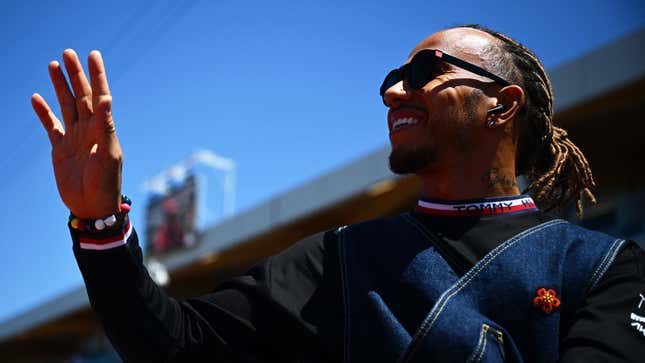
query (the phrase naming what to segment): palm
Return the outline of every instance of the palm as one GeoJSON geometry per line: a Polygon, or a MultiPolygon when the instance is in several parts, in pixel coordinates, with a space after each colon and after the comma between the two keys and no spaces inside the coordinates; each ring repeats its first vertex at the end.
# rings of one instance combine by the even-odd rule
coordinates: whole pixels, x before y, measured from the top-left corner
{"type": "Polygon", "coordinates": [[[118,211],[121,180],[122,153],[116,135],[111,113],[111,98],[102,61],[98,52],[91,53],[89,59],[91,87],[86,78],[76,54],[68,49],[63,55],[74,93],[73,96],[58,62],[51,62],[49,69],[51,78],[60,104],[65,126],[56,118],[43,98],[36,94],[32,98],[32,104],[48,134],[52,145],[52,158],[57,185],[62,200],[73,213],[82,218],[101,218],[118,211]]]}

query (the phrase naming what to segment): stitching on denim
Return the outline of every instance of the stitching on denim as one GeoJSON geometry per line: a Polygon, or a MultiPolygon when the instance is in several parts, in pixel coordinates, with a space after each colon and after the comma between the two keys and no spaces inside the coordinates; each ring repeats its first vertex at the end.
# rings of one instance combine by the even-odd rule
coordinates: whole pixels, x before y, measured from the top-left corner
{"type": "MultiPolygon", "coordinates": [[[[411,356],[415,353],[418,348],[415,343],[424,337],[429,331],[438,317],[443,311],[449,300],[461,290],[485,268],[493,260],[500,254],[513,245],[523,237],[554,225],[565,223],[567,221],[556,219],[534,227],[519,234],[506,241],[489,253],[451,287],[444,292],[439,298],[417,331],[418,335],[415,335],[409,346],[413,348],[407,355],[405,352],[401,359],[405,358],[406,355],[411,356]]],[[[419,225],[422,229],[422,233],[426,233],[426,226],[419,225]]]]}
{"type": "MultiPolygon", "coordinates": [[[[418,343],[428,333],[446,306],[450,299],[458,293],[472,281],[491,262],[500,254],[517,243],[521,239],[529,235],[540,231],[552,226],[567,223],[564,219],[554,219],[524,231],[506,241],[494,249],[478,262],[463,276],[451,287],[442,294],[432,308],[417,331],[408,347],[409,351],[405,351],[399,360],[401,363],[409,361],[420,345],[418,343]]],[[[424,230],[426,226],[422,226],[424,230]]]]}
{"type": "MultiPolygon", "coordinates": [[[[565,221],[554,220],[541,225],[537,226],[532,229],[523,232],[505,242],[482,259],[454,285],[446,291],[446,293],[456,288],[456,291],[449,296],[451,294],[444,294],[447,296],[440,296],[438,303],[445,297],[445,301],[444,301],[440,310],[436,312],[437,317],[443,310],[447,304],[447,300],[451,299],[454,295],[464,288],[473,279],[491,262],[500,254],[512,246],[522,238],[528,235],[539,231],[552,225],[562,223],[565,221]]],[[[429,324],[432,325],[436,319],[436,318],[429,324]]]]}
{"type": "Polygon", "coordinates": [[[607,261],[607,260],[612,253],[614,246],[615,240],[610,246],[604,256],[603,256],[598,264],[595,269],[594,269],[589,281],[589,290],[592,284],[593,285],[594,285],[598,274],[602,271],[607,261]]]}
{"type": "Polygon", "coordinates": [[[484,344],[483,344],[481,352],[480,352],[476,362],[481,362],[484,356],[487,345],[488,339],[488,337],[487,332],[484,337],[484,344]]]}
{"type": "Polygon", "coordinates": [[[485,349],[486,343],[486,333],[482,325],[480,329],[480,333],[479,338],[477,345],[475,349],[471,354],[466,363],[470,363],[477,362],[481,361],[482,356],[485,349]],[[481,353],[480,351],[481,348],[481,353]]]}
{"type": "Polygon", "coordinates": [[[611,264],[615,258],[620,247],[626,241],[617,239],[612,244],[605,255],[602,259],[598,266],[594,271],[590,280],[589,285],[587,291],[590,291],[597,283],[604,274],[611,264]]]}
{"type": "Polygon", "coordinates": [[[625,240],[617,239],[612,244],[608,251],[603,258],[601,262],[592,275],[589,286],[587,289],[587,292],[591,291],[599,281],[606,272],[610,266],[613,262],[619,251],[621,246],[626,242],[625,240]]]}
{"type": "Polygon", "coordinates": [[[349,297],[348,280],[347,282],[348,274],[348,265],[346,249],[348,248],[345,239],[345,232],[344,230],[346,226],[338,228],[339,247],[339,251],[341,267],[341,274],[342,280],[344,315],[345,313],[344,324],[345,331],[344,332],[344,362],[349,362],[350,336],[349,332],[350,328],[350,320],[349,297]]]}

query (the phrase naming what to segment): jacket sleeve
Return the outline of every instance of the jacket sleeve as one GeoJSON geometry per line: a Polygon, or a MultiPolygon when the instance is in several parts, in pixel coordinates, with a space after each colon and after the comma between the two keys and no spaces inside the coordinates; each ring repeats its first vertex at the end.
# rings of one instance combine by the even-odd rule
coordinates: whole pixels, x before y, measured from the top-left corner
{"type": "Polygon", "coordinates": [[[633,241],[627,243],[618,254],[605,274],[598,283],[587,295],[583,306],[576,312],[572,326],[561,335],[560,356],[560,363],[585,362],[642,362],[645,355],[645,252],[633,241]]]}
{"type": "MultiPolygon", "coordinates": [[[[227,348],[224,340],[210,322],[205,319],[189,302],[180,302],[168,296],[149,276],[142,262],[142,252],[138,242],[136,231],[132,230],[125,243],[107,249],[93,248],[88,244],[82,233],[70,228],[72,236],[74,253],[85,283],[90,303],[106,334],[124,361],[129,362],[160,362],[173,361],[173,357],[208,354],[213,361],[227,361],[227,348]]],[[[96,240],[106,236],[94,236],[96,240]]]]}
{"type": "Polygon", "coordinates": [[[297,260],[313,254],[316,260],[322,259],[321,249],[322,233],[300,242],[295,249],[303,251],[287,258],[275,256],[258,264],[246,274],[228,280],[210,294],[181,301],[168,296],[149,276],[144,266],[136,232],[132,230],[123,244],[102,249],[87,245],[87,236],[71,228],[74,253],[85,283],[90,303],[108,338],[123,360],[127,362],[181,362],[194,361],[225,362],[296,361],[301,349],[319,355],[321,347],[316,344],[317,325],[302,318],[302,312],[317,289],[322,274],[317,265],[297,260]],[[313,268],[289,268],[294,283],[291,287],[294,292],[289,294],[277,290],[273,281],[286,264],[295,264],[299,266],[306,263],[313,268]]]}

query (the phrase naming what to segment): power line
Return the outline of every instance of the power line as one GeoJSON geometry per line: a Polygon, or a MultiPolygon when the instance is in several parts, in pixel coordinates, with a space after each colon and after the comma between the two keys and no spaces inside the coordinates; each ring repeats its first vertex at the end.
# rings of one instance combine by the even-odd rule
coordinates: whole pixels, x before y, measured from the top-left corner
{"type": "MultiPolygon", "coordinates": [[[[127,54],[135,54],[134,59],[128,62],[125,67],[120,69],[120,72],[110,78],[109,82],[113,85],[119,81],[124,74],[128,71],[155,45],[181,20],[190,9],[197,5],[198,1],[190,0],[185,0],[182,2],[176,2],[171,0],[162,8],[161,13],[165,15],[164,19],[155,29],[153,34],[157,35],[151,41],[147,42],[145,47],[139,47],[139,52],[127,52],[127,54]]],[[[155,6],[150,5],[154,0],[149,0],[133,12],[110,40],[108,41],[104,52],[108,53],[118,48],[122,41],[128,34],[132,34],[132,30],[145,22],[142,20],[149,16],[152,10],[155,6]]],[[[15,157],[20,155],[27,156],[14,170],[20,172],[21,166],[34,160],[35,153],[25,153],[23,149],[34,140],[37,134],[39,127],[33,127],[26,137],[23,137],[10,153],[6,154],[0,161],[0,166],[4,167],[7,163],[15,157]]]]}

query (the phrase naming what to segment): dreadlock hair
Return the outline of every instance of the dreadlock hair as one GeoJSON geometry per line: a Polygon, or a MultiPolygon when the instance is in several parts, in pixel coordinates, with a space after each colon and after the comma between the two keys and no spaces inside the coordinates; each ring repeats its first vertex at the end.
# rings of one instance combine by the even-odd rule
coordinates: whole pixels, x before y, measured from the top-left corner
{"type": "Polygon", "coordinates": [[[467,25],[459,27],[473,28],[485,32],[501,41],[501,44],[493,45],[486,49],[489,70],[521,86],[526,94],[524,107],[519,111],[520,129],[516,162],[516,175],[525,175],[529,184],[524,192],[532,194],[537,203],[545,210],[556,209],[562,211],[571,201],[576,200],[576,210],[578,217],[582,218],[583,208],[582,201],[585,196],[593,205],[597,202],[591,191],[595,184],[589,164],[582,152],[569,138],[565,130],[554,125],[553,116],[553,93],[550,81],[543,66],[534,53],[522,44],[498,32],[479,25],[467,25]]]}

